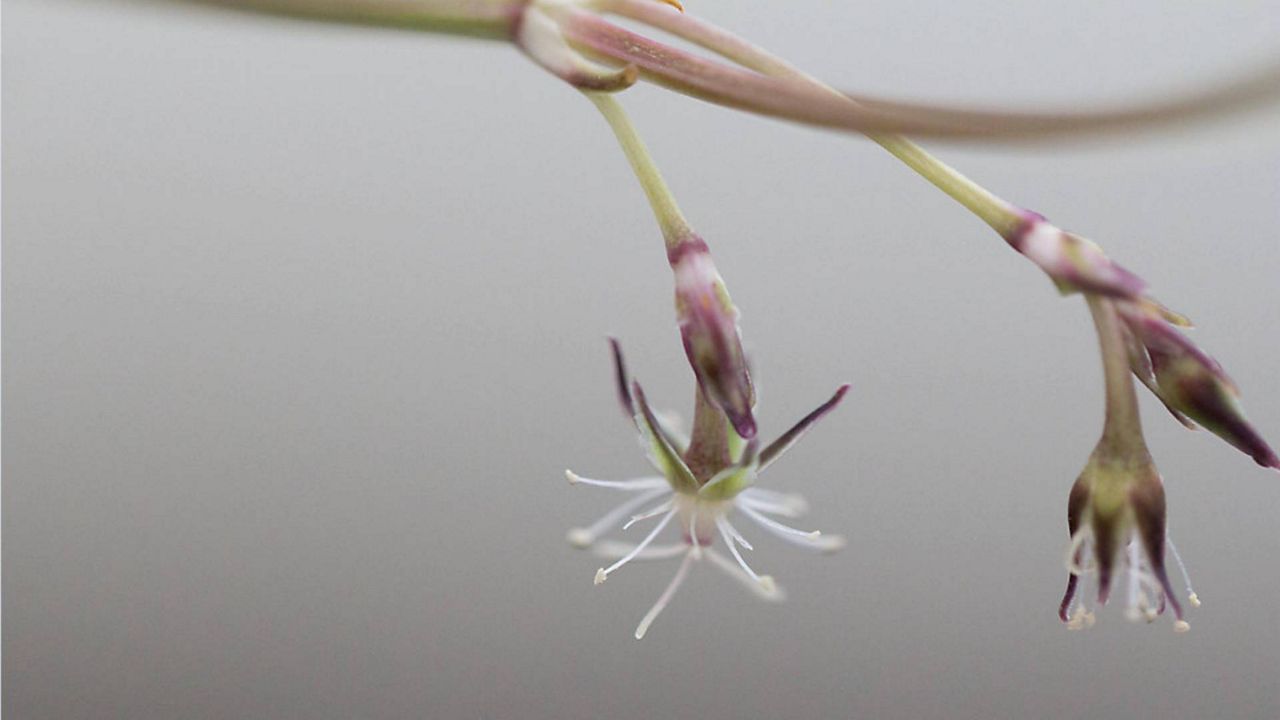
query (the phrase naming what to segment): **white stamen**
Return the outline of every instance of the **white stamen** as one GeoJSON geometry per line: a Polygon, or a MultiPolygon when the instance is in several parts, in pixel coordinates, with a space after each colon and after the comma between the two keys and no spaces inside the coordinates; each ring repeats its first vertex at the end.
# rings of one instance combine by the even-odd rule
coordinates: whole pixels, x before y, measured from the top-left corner
{"type": "Polygon", "coordinates": [[[746,563],[731,536],[731,532],[726,519],[719,516],[716,520],[716,524],[725,543],[734,558],[742,569],[756,582],[763,582],[760,576],[746,563]]]}
{"type": "Polygon", "coordinates": [[[785,525],[763,515],[749,506],[739,503],[735,505],[746,515],[776,536],[793,543],[829,552],[837,550],[844,546],[845,542],[841,536],[831,536],[823,537],[819,531],[803,531],[785,525]]]}
{"type": "Polygon", "coordinates": [[[1188,595],[1188,601],[1193,608],[1200,608],[1201,602],[1190,581],[1188,572],[1171,538],[1166,535],[1166,542],[1183,579],[1188,595]]]}
{"type": "Polygon", "coordinates": [[[1179,620],[1174,623],[1173,628],[1175,633],[1183,633],[1188,632],[1190,628],[1189,623],[1184,620],[1179,620]]]}
{"type": "Polygon", "coordinates": [[[571,485],[580,484],[627,491],[637,491],[669,486],[664,477],[648,477],[630,480],[618,481],[593,479],[580,476],[567,469],[565,475],[571,485]]]}
{"type": "Polygon", "coordinates": [[[689,567],[694,558],[691,550],[685,557],[672,580],[653,606],[646,614],[637,627],[635,633],[635,637],[638,641],[643,638],[651,624],[668,604],[683,581],[688,572],[689,567]]]}
{"type": "Polygon", "coordinates": [[[771,576],[765,575],[758,581],[747,575],[733,562],[712,548],[708,548],[704,554],[719,568],[735,580],[742,584],[760,598],[773,602],[780,602],[785,599],[785,592],[779,587],[771,576]]]}
{"type": "Polygon", "coordinates": [[[733,538],[738,543],[748,550],[754,550],[753,546],[744,538],[728,520],[725,516],[720,516],[718,519],[719,522],[723,522],[723,524],[733,538]]]}
{"type": "Polygon", "coordinates": [[[676,510],[671,509],[653,529],[633,550],[606,569],[601,569],[597,571],[594,581],[596,585],[603,583],[608,575],[627,563],[641,553],[665,527],[672,517],[676,514],[676,510]]]}
{"type": "MultiPolygon", "coordinates": [[[[668,559],[679,555],[688,550],[688,546],[683,543],[672,543],[663,545],[652,544],[634,556],[633,561],[657,560],[668,559]]],[[[599,557],[610,560],[616,560],[635,550],[637,544],[606,540],[598,543],[592,548],[592,553],[599,557]]]]}
{"type": "Polygon", "coordinates": [[[674,500],[672,499],[664,502],[639,514],[633,516],[623,525],[622,529],[626,530],[637,522],[656,516],[672,508],[674,500]]]}
{"type": "Polygon", "coordinates": [[[628,499],[608,512],[586,528],[573,528],[568,532],[567,539],[574,547],[585,548],[592,544],[602,533],[616,525],[621,519],[636,508],[669,491],[665,488],[660,488],[628,499]]]}

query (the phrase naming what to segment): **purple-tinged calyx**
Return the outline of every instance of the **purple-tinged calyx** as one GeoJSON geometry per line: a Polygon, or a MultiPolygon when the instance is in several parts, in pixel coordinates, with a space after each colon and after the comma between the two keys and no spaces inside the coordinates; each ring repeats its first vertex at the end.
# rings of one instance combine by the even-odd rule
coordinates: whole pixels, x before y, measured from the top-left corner
{"type": "Polygon", "coordinates": [[[1090,627],[1096,618],[1089,608],[1085,585],[1094,578],[1097,605],[1102,606],[1119,593],[1125,598],[1126,616],[1129,620],[1151,622],[1171,608],[1177,633],[1190,629],[1164,563],[1167,549],[1181,572],[1187,598],[1192,608],[1201,605],[1179,556],[1167,534],[1165,493],[1160,475],[1144,449],[1141,454],[1115,455],[1099,447],[1073,486],[1068,501],[1068,525],[1071,536],[1066,562],[1069,575],[1066,590],[1058,609],[1059,618],[1071,629],[1090,627]]]}
{"type": "Polygon", "coordinates": [[[753,438],[757,431],[753,412],[755,394],[741,340],[737,311],[716,268],[705,243],[695,235],[669,247],[668,258],[674,274],[676,315],[685,351],[700,388],[710,402],[728,417],[738,435],[745,439],[753,438]]]}
{"type": "Polygon", "coordinates": [[[1175,416],[1186,424],[1196,423],[1248,455],[1260,466],[1280,470],[1280,458],[1248,421],[1240,404],[1238,389],[1219,363],[1201,349],[1158,312],[1133,303],[1116,303],[1130,338],[1130,352],[1135,373],[1175,416]]]}
{"type": "Polygon", "coordinates": [[[1143,279],[1109,259],[1097,244],[1056,227],[1036,213],[1024,210],[1024,220],[1005,238],[1009,245],[1040,267],[1053,281],[1061,293],[1087,292],[1110,297],[1132,299],[1140,299],[1147,286],[1143,279]]]}

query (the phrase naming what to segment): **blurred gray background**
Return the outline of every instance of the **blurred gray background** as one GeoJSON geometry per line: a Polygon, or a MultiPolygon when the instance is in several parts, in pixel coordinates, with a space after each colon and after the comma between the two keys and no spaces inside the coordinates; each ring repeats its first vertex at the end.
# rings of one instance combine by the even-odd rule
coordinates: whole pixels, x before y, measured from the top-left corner
{"type": "MultiPolygon", "coordinates": [[[[842,554],[815,557],[760,536],[752,562],[791,591],[785,606],[763,605],[716,572],[700,566],[643,643],[630,635],[674,568],[640,564],[593,588],[598,560],[565,544],[563,532],[600,514],[617,496],[564,483],[563,468],[611,478],[642,475],[647,467],[614,400],[604,336],[617,333],[658,406],[689,413],[693,386],[674,330],[661,239],[608,129],[586,101],[499,43],[329,26],[157,3],[5,0],[3,32],[4,430],[4,715],[9,718],[930,718],[1061,717],[1270,718],[1280,717],[1280,480],[1205,433],[1186,433],[1145,397],[1147,434],[1168,486],[1170,526],[1205,603],[1181,637],[1166,622],[1133,626],[1112,606],[1089,633],[1068,633],[1054,616],[1063,586],[1066,494],[1101,428],[1100,364],[1087,312],[962,210],[867,141],[741,115],[647,87],[623,98],[735,294],[760,386],[763,435],[772,436],[848,380],[849,401],[766,475],[766,486],[804,492],[815,505],[809,525],[849,536],[842,554]]],[[[901,97],[1058,106],[1144,97],[1218,78],[1276,52],[1280,3],[877,2],[692,0],[689,10],[747,35],[840,86],[901,97]]],[[[1098,241],[1202,327],[1194,334],[1238,379],[1254,422],[1280,440],[1280,124],[1274,111],[1189,130],[1027,149],[927,143],[942,156],[1003,195],[1098,241]]]]}

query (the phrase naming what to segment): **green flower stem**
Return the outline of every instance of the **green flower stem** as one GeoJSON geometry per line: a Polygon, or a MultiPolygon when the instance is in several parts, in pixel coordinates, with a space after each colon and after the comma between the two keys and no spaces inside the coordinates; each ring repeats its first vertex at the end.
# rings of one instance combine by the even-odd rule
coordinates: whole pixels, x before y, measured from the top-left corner
{"type": "MultiPolygon", "coordinates": [[[[697,44],[747,68],[768,76],[800,81],[822,92],[831,94],[852,105],[858,104],[840,92],[759,47],[726,31],[688,16],[672,12],[648,0],[610,0],[605,7],[610,11],[647,23],[697,44]]],[[[1022,216],[1014,206],[1003,200],[936,158],[907,138],[896,134],[867,133],[867,136],[912,169],[972,212],[1004,237],[1013,233],[1022,222],[1022,216]]]]}
{"type": "Polygon", "coordinates": [[[667,186],[643,142],[619,102],[609,93],[583,92],[595,104],[612,129],[648,199],[662,232],[668,249],[677,246],[691,235],[692,231],[670,190],[667,186]]]}
{"type": "Polygon", "coordinates": [[[724,413],[707,399],[700,388],[695,388],[695,409],[689,447],[685,453],[685,461],[700,483],[705,483],[712,475],[731,464],[737,458],[731,458],[730,436],[730,425],[724,413]]]}
{"type": "Polygon", "coordinates": [[[1086,294],[1086,299],[1096,328],[1102,356],[1106,397],[1106,414],[1101,446],[1130,452],[1135,448],[1145,448],[1137,399],[1128,359],[1128,348],[1119,317],[1113,301],[1093,294],[1086,294]]]}
{"type": "Polygon", "coordinates": [[[202,3],[285,16],[351,24],[371,25],[456,34],[489,39],[510,39],[522,9],[530,0],[230,0],[195,0],[202,3]]]}
{"type": "Polygon", "coordinates": [[[876,135],[867,136],[924,178],[958,202],[990,226],[1002,237],[1011,237],[1023,221],[1022,216],[1014,206],[991,193],[978,184],[944,163],[907,138],[899,135],[876,135]]]}

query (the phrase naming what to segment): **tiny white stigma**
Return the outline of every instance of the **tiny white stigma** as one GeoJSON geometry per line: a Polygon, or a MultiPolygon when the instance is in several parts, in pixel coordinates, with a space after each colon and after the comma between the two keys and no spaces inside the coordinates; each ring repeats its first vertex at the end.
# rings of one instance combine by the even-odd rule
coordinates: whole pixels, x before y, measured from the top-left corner
{"type": "Polygon", "coordinates": [[[573,546],[580,549],[589,547],[594,542],[594,537],[588,529],[579,527],[570,529],[566,536],[567,541],[573,546]]]}
{"type": "Polygon", "coordinates": [[[603,567],[598,569],[594,577],[593,584],[598,586],[604,583],[607,579],[607,575],[603,567]]]}
{"type": "Polygon", "coordinates": [[[1189,604],[1194,608],[1198,608],[1201,606],[1201,602],[1198,596],[1195,592],[1191,592],[1188,597],[1189,604]]]}
{"type": "Polygon", "coordinates": [[[1184,633],[1188,632],[1190,628],[1189,623],[1184,620],[1179,620],[1174,623],[1173,627],[1174,633],[1184,633]]]}

